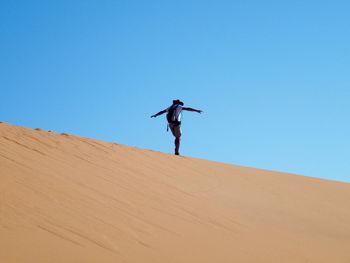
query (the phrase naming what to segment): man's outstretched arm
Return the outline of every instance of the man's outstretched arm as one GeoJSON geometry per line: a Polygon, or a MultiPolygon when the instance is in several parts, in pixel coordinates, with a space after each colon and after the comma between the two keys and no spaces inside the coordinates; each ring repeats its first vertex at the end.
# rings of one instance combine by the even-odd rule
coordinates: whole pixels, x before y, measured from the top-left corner
{"type": "Polygon", "coordinates": [[[163,110],[151,116],[151,118],[154,118],[167,112],[166,110],[163,110]]]}
{"type": "Polygon", "coordinates": [[[204,112],[201,110],[199,110],[188,107],[183,107],[183,110],[195,112],[200,113],[204,112]]]}

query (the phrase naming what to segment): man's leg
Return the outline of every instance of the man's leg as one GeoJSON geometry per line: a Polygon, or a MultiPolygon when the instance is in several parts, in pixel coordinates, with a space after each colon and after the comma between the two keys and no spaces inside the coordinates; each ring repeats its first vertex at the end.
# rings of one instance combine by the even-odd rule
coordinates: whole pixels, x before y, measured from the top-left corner
{"type": "Polygon", "coordinates": [[[176,137],[175,140],[175,155],[179,155],[179,151],[180,145],[181,137],[176,137]]]}
{"type": "Polygon", "coordinates": [[[174,137],[175,137],[175,142],[174,140],[175,146],[175,155],[179,155],[179,151],[181,138],[182,133],[181,130],[181,126],[179,125],[175,125],[177,126],[170,124],[169,123],[169,128],[170,128],[174,137]]]}

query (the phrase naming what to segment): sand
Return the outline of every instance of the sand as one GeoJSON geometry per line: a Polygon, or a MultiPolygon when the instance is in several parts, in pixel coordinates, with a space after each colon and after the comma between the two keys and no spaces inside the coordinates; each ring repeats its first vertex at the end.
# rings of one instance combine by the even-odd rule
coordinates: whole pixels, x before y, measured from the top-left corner
{"type": "Polygon", "coordinates": [[[324,180],[289,174],[236,166],[185,157],[180,157],[71,135],[24,128],[1,123],[0,128],[0,263],[54,262],[140,262],[145,263],[222,262],[316,262],[350,262],[350,184],[324,180]]]}

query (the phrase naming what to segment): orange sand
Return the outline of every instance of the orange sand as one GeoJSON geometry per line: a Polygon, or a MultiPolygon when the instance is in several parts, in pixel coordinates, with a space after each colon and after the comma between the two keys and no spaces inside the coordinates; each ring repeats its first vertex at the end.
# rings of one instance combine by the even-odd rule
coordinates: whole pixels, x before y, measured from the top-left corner
{"type": "Polygon", "coordinates": [[[0,127],[0,263],[50,262],[71,263],[104,262],[176,263],[193,262],[223,263],[242,262],[313,262],[317,263],[350,262],[350,184],[322,180],[288,174],[234,166],[186,157],[180,157],[69,135],[63,135],[13,126],[1,122],[0,127]]]}

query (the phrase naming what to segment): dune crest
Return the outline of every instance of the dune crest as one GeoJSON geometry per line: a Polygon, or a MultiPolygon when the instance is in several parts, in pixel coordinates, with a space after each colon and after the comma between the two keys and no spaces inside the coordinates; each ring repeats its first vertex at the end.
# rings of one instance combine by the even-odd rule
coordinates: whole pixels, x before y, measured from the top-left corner
{"type": "Polygon", "coordinates": [[[24,128],[0,123],[0,262],[66,262],[160,262],[221,262],[316,262],[350,262],[350,184],[316,179],[307,177],[229,165],[186,157],[179,157],[71,135],[24,128]]]}

